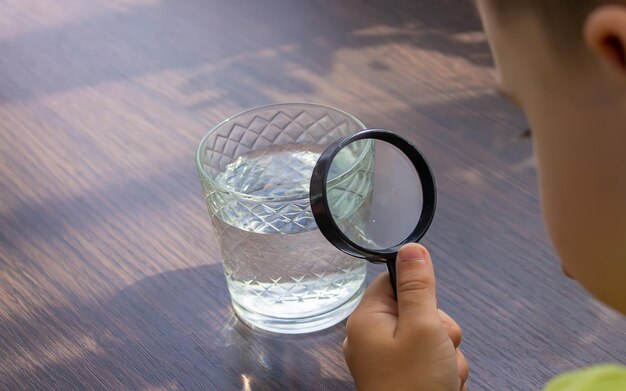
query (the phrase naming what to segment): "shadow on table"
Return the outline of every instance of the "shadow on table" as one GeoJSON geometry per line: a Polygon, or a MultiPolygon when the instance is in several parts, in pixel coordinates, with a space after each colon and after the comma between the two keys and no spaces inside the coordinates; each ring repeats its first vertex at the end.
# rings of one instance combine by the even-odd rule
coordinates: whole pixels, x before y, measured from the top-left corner
{"type": "Polygon", "coordinates": [[[140,389],[150,385],[168,389],[237,390],[349,390],[353,387],[344,368],[339,367],[343,361],[340,350],[344,327],[340,325],[325,331],[303,336],[281,335],[252,331],[235,318],[230,307],[220,265],[210,265],[168,272],[146,278],[128,287],[105,303],[41,310],[33,318],[16,320],[7,332],[18,335],[23,343],[19,348],[40,359],[39,367],[7,366],[0,373],[0,382],[12,389],[84,389],[88,386],[106,389],[140,389]],[[342,379],[332,378],[338,373],[342,379]]]}

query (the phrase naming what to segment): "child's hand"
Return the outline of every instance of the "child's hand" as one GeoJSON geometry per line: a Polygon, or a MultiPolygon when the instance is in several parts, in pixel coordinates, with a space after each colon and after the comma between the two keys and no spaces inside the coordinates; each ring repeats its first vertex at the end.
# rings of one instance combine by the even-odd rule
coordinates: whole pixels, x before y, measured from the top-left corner
{"type": "Polygon", "coordinates": [[[348,366],[360,391],[372,391],[385,390],[398,391],[409,390],[413,391],[464,390],[468,374],[467,362],[458,347],[461,341],[461,330],[454,320],[437,308],[434,272],[430,256],[422,245],[410,244],[403,247],[397,256],[397,303],[394,297],[387,272],[380,276],[368,287],[361,302],[347,321],[347,337],[344,343],[344,352],[348,366]]]}

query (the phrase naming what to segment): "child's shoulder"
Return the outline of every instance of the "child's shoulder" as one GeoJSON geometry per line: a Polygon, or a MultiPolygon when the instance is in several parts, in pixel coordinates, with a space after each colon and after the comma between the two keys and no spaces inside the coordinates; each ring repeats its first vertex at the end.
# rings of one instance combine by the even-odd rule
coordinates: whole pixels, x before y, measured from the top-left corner
{"type": "Polygon", "coordinates": [[[571,372],[559,376],[548,383],[544,391],[626,391],[626,367],[621,365],[611,364],[606,365],[600,365],[571,372]]]}

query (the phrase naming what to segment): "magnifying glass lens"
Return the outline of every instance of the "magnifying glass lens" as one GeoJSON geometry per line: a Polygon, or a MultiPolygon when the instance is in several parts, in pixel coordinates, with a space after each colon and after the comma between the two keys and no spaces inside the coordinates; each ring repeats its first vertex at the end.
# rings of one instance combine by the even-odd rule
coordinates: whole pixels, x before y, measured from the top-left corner
{"type": "Polygon", "coordinates": [[[326,196],[330,212],[336,225],[344,236],[353,243],[366,249],[374,251],[394,247],[405,241],[414,231],[422,213],[423,199],[421,180],[414,164],[405,153],[391,143],[375,139],[361,139],[349,143],[337,152],[330,164],[326,184],[326,196]]]}

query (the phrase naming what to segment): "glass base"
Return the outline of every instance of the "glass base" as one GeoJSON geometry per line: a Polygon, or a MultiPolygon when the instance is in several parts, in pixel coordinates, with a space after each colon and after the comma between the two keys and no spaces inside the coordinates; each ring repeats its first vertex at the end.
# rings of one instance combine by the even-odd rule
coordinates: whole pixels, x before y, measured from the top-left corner
{"type": "Polygon", "coordinates": [[[234,300],[232,300],[233,309],[235,313],[242,322],[253,329],[260,329],[276,333],[287,334],[301,334],[313,332],[328,328],[340,322],[349,316],[361,300],[364,292],[366,284],[364,280],[361,286],[352,297],[341,305],[330,311],[325,313],[309,317],[299,318],[279,318],[267,316],[250,310],[240,305],[234,300]]]}

